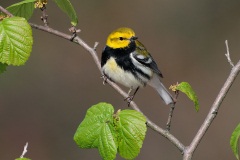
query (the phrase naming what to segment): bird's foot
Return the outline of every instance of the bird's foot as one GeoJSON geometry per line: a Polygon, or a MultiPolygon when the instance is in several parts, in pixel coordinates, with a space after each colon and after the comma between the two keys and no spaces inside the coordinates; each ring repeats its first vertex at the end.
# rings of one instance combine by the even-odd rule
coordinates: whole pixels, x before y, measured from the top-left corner
{"type": "Polygon", "coordinates": [[[108,78],[106,75],[102,75],[101,77],[103,80],[103,84],[104,86],[107,82],[108,78]]]}
{"type": "Polygon", "coordinates": [[[130,104],[132,101],[134,97],[134,95],[129,95],[128,97],[124,99],[125,102],[126,100],[129,108],[130,104]]]}

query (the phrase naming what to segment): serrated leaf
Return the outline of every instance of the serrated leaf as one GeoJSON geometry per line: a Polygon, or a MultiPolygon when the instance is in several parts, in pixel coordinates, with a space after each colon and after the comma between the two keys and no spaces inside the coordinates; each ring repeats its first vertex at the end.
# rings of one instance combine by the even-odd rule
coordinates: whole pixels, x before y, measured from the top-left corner
{"type": "Polygon", "coordinates": [[[80,125],[79,126],[74,136],[74,140],[78,145],[81,148],[98,148],[101,156],[104,160],[111,160],[115,158],[116,157],[117,149],[117,144],[115,143],[116,139],[116,134],[114,130],[113,123],[113,114],[114,110],[113,106],[107,103],[100,103],[96,105],[95,105],[88,109],[88,110],[84,119],[80,125]]]}
{"type": "Polygon", "coordinates": [[[84,119],[79,126],[74,136],[74,139],[80,148],[97,148],[99,144],[99,138],[100,138],[103,126],[104,126],[109,123],[107,122],[112,122],[113,118],[112,117],[114,110],[112,105],[105,103],[99,103],[89,108],[84,119]]]}
{"type": "Polygon", "coordinates": [[[102,126],[101,131],[99,138],[99,144],[98,146],[99,152],[101,156],[104,160],[112,160],[116,158],[117,150],[117,144],[115,142],[116,137],[115,132],[112,127],[111,125],[113,125],[110,123],[106,123],[102,126]]]}
{"type": "Polygon", "coordinates": [[[32,160],[28,158],[23,158],[25,157],[21,158],[14,159],[17,160],[32,160]]]}
{"type": "Polygon", "coordinates": [[[188,98],[194,102],[195,110],[198,111],[199,111],[199,102],[197,97],[196,94],[191,86],[188,82],[182,82],[176,86],[176,89],[184,93],[188,96],[188,98]]]}
{"type": "Polygon", "coordinates": [[[12,18],[7,18],[3,19],[0,23],[0,61],[1,63],[5,63],[9,65],[18,65],[16,66],[22,65],[27,61],[29,57],[32,50],[33,39],[32,36],[32,30],[30,26],[27,21],[23,18],[19,17],[10,17],[12,18]]]}
{"type": "Polygon", "coordinates": [[[234,154],[238,160],[239,160],[239,154],[238,143],[240,135],[240,122],[233,132],[230,139],[230,145],[234,154]]]}
{"type": "Polygon", "coordinates": [[[134,159],[139,153],[143,143],[147,129],[146,124],[146,119],[143,114],[134,110],[127,110],[119,111],[113,115],[114,110],[112,105],[105,103],[100,103],[95,105],[88,109],[87,113],[84,119],[78,128],[74,136],[74,139],[78,146],[82,148],[98,148],[99,152],[101,156],[104,160],[111,160],[116,158],[117,151],[124,159],[134,159]]]}
{"type": "Polygon", "coordinates": [[[6,71],[7,64],[4,64],[0,62],[0,74],[4,72],[5,71],[6,71]]]}
{"type": "Polygon", "coordinates": [[[119,153],[123,158],[128,159],[132,159],[136,158],[139,153],[143,143],[145,136],[147,128],[146,125],[146,120],[145,116],[141,113],[134,110],[123,110],[118,113],[117,124],[117,130],[119,134],[118,141],[119,142],[118,147],[119,153]]]}
{"type": "Polygon", "coordinates": [[[33,13],[34,9],[34,4],[36,0],[26,0],[22,1],[18,3],[16,3],[6,8],[7,10],[15,16],[22,17],[28,20],[30,19],[33,13]]]}
{"type": "Polygon", "coordinates": [[[58,6],[61,10],[65,12],[71,20],[71,24],[74,26],[76,26],[78,22],[78,18],[76,13],[70,1],[68,0],[54,0],[54,1],[58,6]]]}

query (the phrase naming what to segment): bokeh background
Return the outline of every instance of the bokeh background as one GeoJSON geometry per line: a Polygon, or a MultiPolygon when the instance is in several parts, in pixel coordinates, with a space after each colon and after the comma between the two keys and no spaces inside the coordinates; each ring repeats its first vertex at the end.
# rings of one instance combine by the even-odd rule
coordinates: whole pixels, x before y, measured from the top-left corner
{"type": "MultiPolygon", "coordinates": [[[[185,0],[150,0],[146,1],[140,0],[84,0],[71,0],[79,17],[79,23],[78,28],[82,30],[78,35],[92,47],[95,41],[101,42],[97,49],[99,58],[105,44],[106,38],[112,30],[124,26],[133,28],[142,43],[148,48],[164,75],[163,83],[168,86],[177,82],[186,81],[190,83],[197,93],[200,103],[200,111],[196,113],[191,102],[182,93],[179,97],[172,123],[171,132],[185,145],[189,144],[203,122],[213,102],[230,72],[231,68],[225,56],[226,50],[224,40],[228,40],[232,60],[236,63],[240,58],[240,0],[203,0],[199,1],[185,0]]],[[[0,76],[0,160],[10,160],[19,157],[26,142],[30,142],[26,157],[33,159],[56,160],[80,160],[101,159],[96,149],[79,149],[73,140],[73,136],[79,124],[83,119],[86,112],[89,107],[99,102],[108,102],[113,104],[116,109],[127,109],[126,104],[121,96],[108,85],[102,85],[101,75],[89,54],[82,47],[60,38],[38,30],[33,29],[34,43],[32,53],[26,65],[19,67],[8,67],[6,72],[0,76]]],[[[227,95],[215,120],[201,142],[194,155],[194,160],[226,160],[235,159],[229,145],[229,140],[232,132],[240,121],[240,109],[239,102],[240,78],[238,77],[227,95]]],[[[163,137],[149,128],[140,155],[135,159],[142,160],[155,160],[159,159],[168,160],[181,159],[181,154],[176,147],[163,137]]],[[[164,105],[155,91],[151,87],[147,87],[137,94],[135,101],[149,118],[162,127],[166,124],[169,107],[164,105]]],[[[53,2],[49,1],[47,6],[50,26],[56,29],[67,33],[70,26],[69,20],[66,15],[59,10],[53,2]]],[[[42,25],[40,18],[41,12],[37,10],[29,21],[42,25]]],[[[15,0],[0,0],[0,5],[6,7],[19,1],[15,0]]],[[[117,159],[122,159],[118,155],[117,159]]]]}

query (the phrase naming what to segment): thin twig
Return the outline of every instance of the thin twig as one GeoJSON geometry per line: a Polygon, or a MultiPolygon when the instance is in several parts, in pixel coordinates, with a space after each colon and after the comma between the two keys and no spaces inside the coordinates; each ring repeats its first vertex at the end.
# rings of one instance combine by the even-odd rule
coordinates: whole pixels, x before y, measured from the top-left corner
{"type": "Polygon", "coordinates": [[[66,39],[70,41],[72,36],[73,35],[69,35],[59,31],[53,29],[49,27],[46,27],[44,26],[31,23],[29,23],[32,28],[33,28],[47,32],[56,36],[58,36],[62,38],[66,39]]]}
{"type": "Polygon", "coordinates": [[[234,66],[234,65],[230,57],[230,54],[228,45],[228,41],[226,39],[225,41],[226,49],[227,53],[224,55],[226,56],[228,61],[233,68],[234,66]]]}
{"type": "Polygon", "coordinates": [[[158,126],[150,120],[148,118],[147,122],[147,126],[153,130],[160,134],[167,139],[174,145],[178,148],[181,153],[183,153],[185,149],[185,147],[177,138],[172,135],[169,131],[165,130],[158,126]]]}
{"type": "Polygon", "coordinates": [[[240,60],[232,69],[226,81],[221,89],[212,106],[208,114],[200,128],[194,138],[190,145],[187,147],[184,153],[183,160],[189,160],[191,159],[194,152],[199,144],[201,140],[212,123],[217,114],[221,104],[222,104],[223,101],[230,88],[238,74],[240,70],[240,60]]]}
{"type": "MultiPolygon", "coordinates": [[[[173,113],[175,108],[176,102],[175,102],[171,104],[170,109],[169,115],[168,118],[166,125],[166,130],[169,131],[170,131],[171,126],[171,122],[173,115],[173,113]]],[[[175,99],[176,100],[177,100],[179,93],[179,91],[174,92],[176,93],[175,96],[176,94],[175,99]]]]}
{"type": "Polygon", "coordinates": [[[99,42],[95,42],[93,49],[96,51],[97,45],[98,47],[99,42]]]}
{"type": "Polygon", "coordinates": [[[0,7],[0,11],[11,17],[14,15],[12,14],[6,10],[6,9],[1,6],[0,7]]]}
{"type": "Polygon", "coordinates": [[[42,12],[41,20],[43,21],[45,27],[48,27],[48,20],[47,22],[48,16],[46,11],[47,7],[46,9],[46,3],[45,5],[44,3],[42,8],[40,8],[42,12]]]}
{"type": "Polygon", "coordinates": [[[171,104],[168,118],[166,126],[166,130],[169,131],[170,131],[171,123],[171,121],[175,107],[175,103],[174,103],[172,104],[171,104]]]}
{"type": "Polygon", "coordinates": [[[28,142],[27,142],[24,147],[24,149],[21,156],[19,157],[22,158],[23,158],[27,152],[28,142]]]}

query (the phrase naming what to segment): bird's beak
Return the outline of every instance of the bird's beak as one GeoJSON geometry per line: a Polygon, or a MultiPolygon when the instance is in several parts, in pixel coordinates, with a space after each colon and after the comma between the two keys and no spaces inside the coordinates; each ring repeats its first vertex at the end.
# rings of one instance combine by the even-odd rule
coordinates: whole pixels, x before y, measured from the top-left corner
{"type": "Polygon", "coordinates": [[[130,38],[130,41],[134,41],[138,39],[138,37],[134,36],[130,38]]]}

